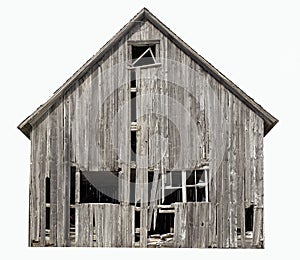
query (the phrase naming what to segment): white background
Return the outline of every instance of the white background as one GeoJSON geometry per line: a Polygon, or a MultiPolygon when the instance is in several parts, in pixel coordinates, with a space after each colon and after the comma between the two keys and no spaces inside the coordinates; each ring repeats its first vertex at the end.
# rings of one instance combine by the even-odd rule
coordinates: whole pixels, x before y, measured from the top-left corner
{"type": "Polygon", "coordinates": [[[298,247],[299,235],[299,173],[299,103],[300,38],[300,2],[288,0],[280,1],[236,1],[232,0],[220,1],[205,0],[189,1],[136,0],[108,1],[70,1],[54,0],[50,1],[16,0],[4,1],[0,0],[0,12],[1,134],[1,185],[0,240],[1,256],[18,257],[36,259],[52,259],[59,257],[78,259],[84,257],[135,257],[166,259],[168,257],[225,257],[250,259],[261,256],[268,257],[287,257],[287,253],[299,255],[298,247]],[[59,87],[143,7],[147,7],[152,12],[180,37],[266,109],[281,121],[265,138],[265,206],[266,250],[189,250],[175,249],[169,250],[117,249],[43,249],[27,248],[29,164],[30,142],[17,128],[18,124],[49,98],[55,90],[59,87]]]}

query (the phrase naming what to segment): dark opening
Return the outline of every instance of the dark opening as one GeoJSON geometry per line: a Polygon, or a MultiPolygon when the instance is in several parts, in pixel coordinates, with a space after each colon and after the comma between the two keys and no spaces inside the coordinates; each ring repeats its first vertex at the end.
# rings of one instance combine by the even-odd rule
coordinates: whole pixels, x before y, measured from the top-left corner
{"type": "Polygon", "coordinates": [[[205,174],[203,170],[198,170],[194,171],[187,171],[186,174],[187,178],[186,183],[188,185],[194,185],[198,183],[204,183],[205,181],[205,174]]]}
{"type": "Polygon", "coordinates": [[[70,204],[74,205],[75,203],[75,186],[76,188],[75,179],[76,171],[76,167],[71,167],[71,171],[70,175],[71,173],[70,180],[70,204]]]}
{"type": "Polygon", "coordinates": [[[154,176],[154,172],[152,171],[148,171],[148,182],[149,184],[153,182],[154,176]]]}
{"type": "Polygon", "coordinates": [[[135,190],[136,174],[136,170],[134,169],[130,169],[130,204],[133,205],[135,204],[135,190]]]}
{"type": "Polygon", "coordinates": [[[75,208],[70,208],[70,227],[74,227],[75,225],[75,208]]]}
{"type": "Polygon", "coordinates": [[[253,219],[254,207],[252,204],[251,206],[245,209],[245,231],[253,231],[253,219]]]}
{"type": "Polygon", "coordinates": [[[50,207],[46,207],[46,229],[50,229],[50,207]]]}
{"type": "MultiPolygon", "coordinates": [[[[135,211],[135,229],[138,228],[140,228],[140,211],[135,211]]],[[[140,239],[140,234],[135,233],[135,242],[138,242],[140,239]]]]}
{"type": "Polygon", "coordinates": [[[175,202],[182,202],[182,190],[181,188],[179,189],[166,190],[166,192],[167,192],[164,200],[163,205],[169,205],[175,202]]]}
{"type": "Polygon", "coordinates": [[[155,45],[148,46],[132,46],[132,62],[134,67],[152,64],[156,63],[152,56],[150,50],[150,48],[152,52],[154,57],[156,57],[155,49],[155,45]],[[139,59],[135,64],[133,63],[138,59],[139,59]],[[142,57],[140,56],[143,55],[142,57]]]}
{"type": "Polygon", "coordinates": [[[154,174],[154,172],[152,171],[148,171],[148,199],[150,203],[151,196],[151,192],[153,184],[154,174]]]}
{"type": "Polygon", "coordinates": [[[118,172],[102,171],[100,172],[82,172],[80,180],[80,203],[108,203],[119,204],[118,197],[118,172]]]}
{"type": "Polygon", "coordinates": [[[130,83],[131,81],[130,86],[132,88],[136,88],[136,71],[135,70],[131,70],[131,74],[130,75],[131,79],[130,83]]]}
{"type": "Polygon", "coordinates": [[[137,142],[136,131],[131,131],[131,161],[135,162],[136,160],[136,152],[137,142]]]}
{"type": "Polygon", "coordinates": [[[136,98],[136,93],[135,91],[131,91],[131,122],[136,122],[137,118],[136,118],[137,116],[136,111],[137,113],[136,108],[137,101],[136,98]]]}
{"type": "Polygon", "coordinates": [[[195,180],[195,184],[203,182],[204,184],[205,180],[205,174],[203,170],[196,170],[195,175],[196,173],[195,180]]]}
{"type": "Polygon", "coordinates": [[[187,187],[186,191],[187,195],[187,202],[195,202],[196,200],[196,191],[195,187],[187,187]]]}
{"type": "MultiPolygon", "coordinates": [[[[45,189],[46,195],[46,203],[49,204],[50,204],[50,179],[51,178],[47,177],[45,179],[46,191],[45,189]]],[[[46,229],[50,229],[50,207],[46,205],[46,229]]]]}
{"type": "Polygon", "coordinates": [[[173,233],[174,231],[174,213],[158,213],[157,216],[155,229],[153,229],[153,225],[152,224],[151,228],[149,232],[149,235],[156,234],[160,234],[173,233]]]}
{"type": "Polygon", "coordinates": [[[48,177],[45,178],[46,184],[46,203],[50,203],[50,178],[48,177]]]}

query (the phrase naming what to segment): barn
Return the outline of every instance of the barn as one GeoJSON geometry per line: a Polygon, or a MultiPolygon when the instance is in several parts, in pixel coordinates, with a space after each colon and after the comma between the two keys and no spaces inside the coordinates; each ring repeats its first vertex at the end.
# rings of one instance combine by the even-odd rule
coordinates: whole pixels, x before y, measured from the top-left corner
{"type": "Polygon", "coordinates": [[[189,46],[149,11],[144,8],[56,91],[52,97],[29,116],[18,127],[31,142],[29,213],[29,246],[125,247],[264,248],[264,200],[263,139],[278,121],[269,113],[189,46]]]}

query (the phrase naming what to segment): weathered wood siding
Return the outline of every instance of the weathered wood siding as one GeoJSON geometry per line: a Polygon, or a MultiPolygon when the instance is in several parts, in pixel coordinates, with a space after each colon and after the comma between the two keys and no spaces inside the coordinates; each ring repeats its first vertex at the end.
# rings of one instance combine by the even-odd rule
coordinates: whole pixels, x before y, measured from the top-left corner
{"type": "MultiPolygon", "coordinates": [[[[125,205],[129,203],[130,177],[130,90],[128,62],[129,58],[127,41],[159,40],[157,59],[161,66],[137,70],[137,104],[139,113],[149,115],[138,119],[137,144],[137,153],[142,156],[137,158],[137,179],[136,200],[142,203],[141,226],[141,244],[145,247],[148,223],[147,210],[147,168],[151,167],[157,172],[163,173],[167,170],[176,169],[193,169],[209,161],[210,168],[209,199],[211,203],[209,233],[209,242],[220,247],[237,247],[237,228],[241,229],[242,247],[245,234],[244,219],[245,206],[255,205],[255,226],[253,244],[258,246],[263,233],[263,120],[239,100],[209,74],[205,71],[149,22],[141,22],[106,54],[101,60],[73,85],[49,111],[33,125],[31,135],[30,220],[30,241],[39,241],[43,246],[45,234],[45,177],[49,175],[51,188],[50,243],[56,246],[69,246],[69,193],[70,165],[84,171],[117,170],[121,167],[120,190],[120,202],[125,205]]],[[[121,215],[122,221],[126,220],[127,215],[121,215]]]]}
{"type": "Polygon", "coordinates": [[[76,246],[81,247],[132,247],[134,244],[134,207],[127,205],[105,204],[82,204],[77,206],[79,216],[78,221],[78,235],[76,243],[76,246]],[[126,233],[121,232],[123,226],[127,227],[126,233]],[[126,218],[122,217],[125,212],[126,218]]]}
{"type": "Polygon", "coordinates": [[[209,231],[211,223],[210,214],[211,216],[211,203],[201,202],[189,202],[185,203],[174,203],[175,210],[174,229],[174,247],[179,248],[206,248],[212,244],[211,238],[209,235],[209,231]]]}

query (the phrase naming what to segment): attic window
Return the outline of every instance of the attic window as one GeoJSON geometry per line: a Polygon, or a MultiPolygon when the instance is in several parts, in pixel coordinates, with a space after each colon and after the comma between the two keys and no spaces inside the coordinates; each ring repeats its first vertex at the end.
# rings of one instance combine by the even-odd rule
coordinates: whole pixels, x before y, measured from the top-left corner
{"type": "Polygon", "coordinates": [[[150,44],[146,45],[132,45],[131,53],[132,55],[132,64],[130,64],[134,67],[139,67],[148,65],[155,64],[157,63],[156,58],[156,46],[155,44],[149,45],[150,44]]]}

